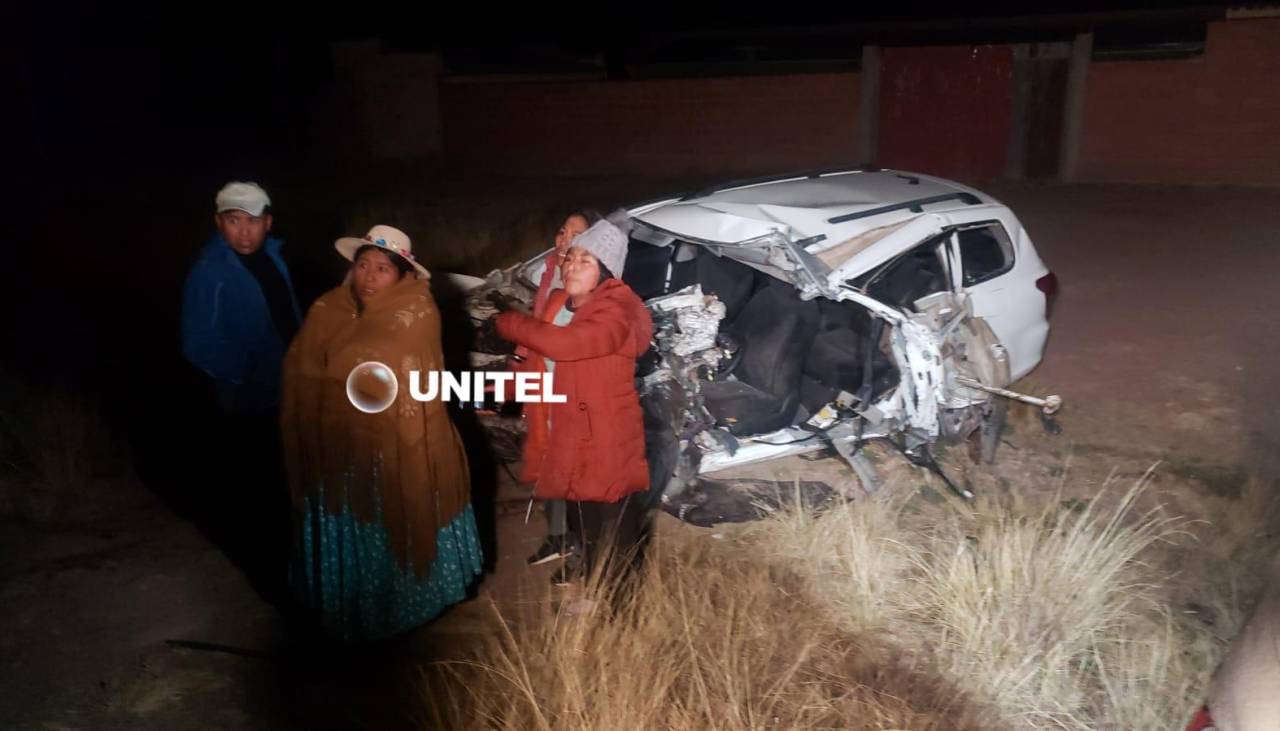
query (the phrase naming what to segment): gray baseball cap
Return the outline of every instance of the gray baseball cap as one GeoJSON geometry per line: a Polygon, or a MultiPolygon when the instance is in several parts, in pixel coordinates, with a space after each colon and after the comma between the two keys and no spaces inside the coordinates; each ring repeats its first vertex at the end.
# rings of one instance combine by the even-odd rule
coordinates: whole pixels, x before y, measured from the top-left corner
{"type": "Polygon", "coordinates": [[[218,193],[215,200],[216,206],[216,212],[221,213],[230,210],[241,210],[253,216],[261,216],[266,207],[270,205],[270,200],[266,192],[254,182],[231,182],[224,186],[218,193]]]}

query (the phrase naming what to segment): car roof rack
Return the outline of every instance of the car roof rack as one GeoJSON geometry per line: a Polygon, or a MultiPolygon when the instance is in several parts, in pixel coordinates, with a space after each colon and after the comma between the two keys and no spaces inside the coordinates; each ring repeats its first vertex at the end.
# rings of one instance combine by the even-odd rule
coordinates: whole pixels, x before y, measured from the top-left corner
{"type": "Polygon", "coordinates": [[[898,203],[846,214],[827,219],[827,224],[837,224],[899,210],[910,210],[916,213],[922,213],[925,205],[953,200],[958,200],[970,205],[977,205],[982,201],[976,196],[968,192],[954,192],[910,200],[898,203]]]}
{"type": "Polygon", "coordinates": [[[868,163],[853,167],[845,167],[797,172],[788,174],[774,175],[730,181],[694,191],[686,194],[678,198],[681,202],[709,196],[726,190],[788,180],[806,178],[810,179],[840,173],[867,172],[880,172],[882,168],[868,163]]]}

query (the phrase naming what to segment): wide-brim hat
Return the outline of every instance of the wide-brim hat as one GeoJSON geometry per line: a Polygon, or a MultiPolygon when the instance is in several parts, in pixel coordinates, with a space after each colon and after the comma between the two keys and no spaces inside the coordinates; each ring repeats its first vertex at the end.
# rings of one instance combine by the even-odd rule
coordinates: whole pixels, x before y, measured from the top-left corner
{"type": "Polygon", "coordinates": [[[405,233],[393,227],[384,225],[374,225],[363,238],[351,237],[339,238],[335,243],[336,250],[349,260],[354,261],[355,254],[362,246],[373,246],[384,249],[393,254],[400,256],[416,270],[420,279],[430,279],[430,272],[415,260],[410,239],[405,233]]]}

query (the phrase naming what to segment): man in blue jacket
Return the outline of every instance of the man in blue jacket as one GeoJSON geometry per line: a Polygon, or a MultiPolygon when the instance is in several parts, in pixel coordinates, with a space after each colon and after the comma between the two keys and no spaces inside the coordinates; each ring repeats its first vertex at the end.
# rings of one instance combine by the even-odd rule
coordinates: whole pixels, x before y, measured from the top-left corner
{"type": "Polygon", "coordinates": [[[301,314],[288,271],[280,252],[282,241],[267,237],[273,223],[267,193],[254,183],[232,182],[217,193],[215,221],[218,230],[206,244],[186,280],[182,317],[182,336],[184,357],[213,380],[221,409],[228,414],[274,412],[279,401],[281,363],[288,344],[300,326],[301,314]]]}
{"type": "Polygon", "coordinates": [[[284,608],[287,551],[289,536],[289,509],[281,459],[277,411],[280,398],[282,360],[287,346],[299,328],[302,317],[289,273],[281,254],[282,241],[267,237],[273,223],[267,193],[255,183],[232,182],[216,194],[215,233],[205,245],[186,279],[182,315],[182,345],[184,357],[212,380],[217,402],[210,413],[193,415],[193,433],[199,434],[198,446],[190,458],[201,467],[191,475],[193,497],[203,505],[197,519],[263,596],[284,608]]]}

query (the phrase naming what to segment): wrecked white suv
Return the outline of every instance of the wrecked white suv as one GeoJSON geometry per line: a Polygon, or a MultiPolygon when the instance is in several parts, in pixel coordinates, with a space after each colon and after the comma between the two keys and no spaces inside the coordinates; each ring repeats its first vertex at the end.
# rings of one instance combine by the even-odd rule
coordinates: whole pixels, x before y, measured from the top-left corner
{"type": "MultiPolygon", "coordinates": [[[[629,209],[631,243],[623,278],[651,308],[655,326],[654,346],[638,370],[655,495],[677,496],[700,474],[823,448],[832,448],[853,466],[864,489],[875,489],[875,472],[857,447],[870,439],[888,439],[909,457],[935,469],[928,447],[939,440],[959,441],[979,432],[983,459],[992,460],[1003,424],[1005,396],[1020,397],[1052,411],[1059,405],[1004,391],[1008,384],[1031,371],[1040,361],[1049,330],[1047,315],[1057,284],[1010,209],[977,190],[938,178],[889,170],[859,169],[733,183],[629,209]]],[[[490,275],[469,299],[473,319],[491,317],[483,293],[495,289],[529,302],[545,255],[490,275]]]]}

